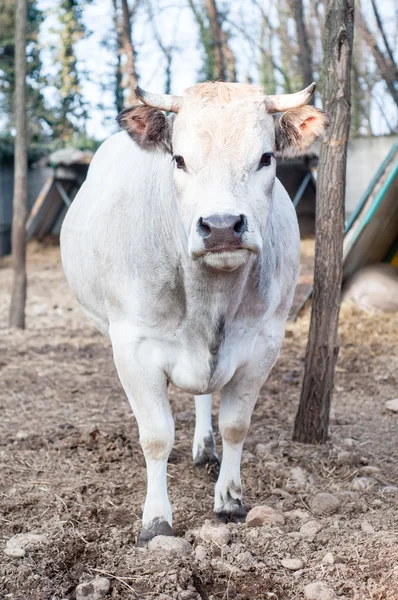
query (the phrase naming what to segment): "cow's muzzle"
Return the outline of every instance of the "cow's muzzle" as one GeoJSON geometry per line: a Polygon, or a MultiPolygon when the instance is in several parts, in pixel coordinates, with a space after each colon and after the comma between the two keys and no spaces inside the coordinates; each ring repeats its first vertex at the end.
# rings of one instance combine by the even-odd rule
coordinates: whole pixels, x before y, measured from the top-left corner
{"type": "Polygon", "coordinates": [[[242,242],[242,237],[248,228],[247,220],[246,216],[242,214],[238,215],[212,215],[206,218],[200,217],[197,223],[197,230],[199,234],[203,239],[205,252],[218,252],[238,250],[246,248],[242,242]]]}

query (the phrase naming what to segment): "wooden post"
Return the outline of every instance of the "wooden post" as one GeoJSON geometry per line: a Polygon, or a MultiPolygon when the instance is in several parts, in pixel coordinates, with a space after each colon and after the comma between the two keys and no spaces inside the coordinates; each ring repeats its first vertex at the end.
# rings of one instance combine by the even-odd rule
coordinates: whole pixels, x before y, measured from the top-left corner
{"type": "Polygon", "coordinates": [[[27,158],[26,135],[26,37],[27,15],[27,0],[16,0],[15,50],[15,111],[16,131],[14,161],[14,185],[13,208],[12,237],[12,255],[14,271],[14,277],[9,318],[9,326],[25,329],[25,310],[27,281],[26,276],[26,234],[25,229],[27,214],[27,158]]]}
{"type": "Polygon", "coordinates": [[[342,255],[345,214],[344,209],[347,143],[349,134],[351,101],[350,78],[354,24],[354,0],[327,0],[326,9],[323,70],[323,107],[331,114],[331,125],[322,143],[319,162],[317,185],[316,231],[314,287],[310,329],[307,347],[305,370],[298,412],[295,421],[293,439],[305,443],[323,443],[328,439],[329,416],[333,389],[335,366],[338,354],[338,324],[342,279],[342,255]]]}

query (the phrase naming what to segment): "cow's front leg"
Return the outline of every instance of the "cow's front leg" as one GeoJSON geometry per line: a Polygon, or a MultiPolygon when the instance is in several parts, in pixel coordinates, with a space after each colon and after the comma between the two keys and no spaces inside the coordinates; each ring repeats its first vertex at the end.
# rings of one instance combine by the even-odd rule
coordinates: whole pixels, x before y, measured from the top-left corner
{"type": "Polygon", "coordinates": [[[272,335],[262,336],[257,342],[254,354],[255,358],[252,362],[240,369],[222,391],[219,418],[219,426],[222,439],[222,458],[219,476],[215,488],[214,516],[223,522],[241,520],[246,516],[246,511],[242,502],[241,467],[241,459],[243,446],[250,424],[252,412],[258,397],[260,390],[277,358],[282,340],[284,328],[284,323],[276,325],[272,335]]]}
{"type": "Polygon", "coordinates": [[[110,330],[115,362],[119,377],[130,403],[138,424],[139,430],[140,442],[145,458],[147,470],[147,491],[142,520],[142,530],[138,541],[138,545],[143,545],[157,535],[173,535],[172,526],[172,513],[167,491],[167,462],[174,443],[174,423],[167,394],[167,380],[165,374],[149,359],[146,351],[142,347],[143,341],[137,342],[134,336],[129,336],[125,328],[112,326],[110,330]]]}
{"type": "Polygon", "coordinates": [[[208,465],[213,467],[219,464],[219,460],[217,455],[215,441],[213,433],[211,409],[212,405],[212,395],[201,395],[194,397],[195,401],[195,430],[192,451],[194,462],[196,466],[203,466],[208,465]]]}

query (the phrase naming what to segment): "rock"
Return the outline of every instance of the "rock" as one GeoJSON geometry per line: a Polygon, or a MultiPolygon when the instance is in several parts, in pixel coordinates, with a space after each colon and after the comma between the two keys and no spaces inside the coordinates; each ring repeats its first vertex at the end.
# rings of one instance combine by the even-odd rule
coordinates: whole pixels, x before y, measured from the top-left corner
{"type": "Polygon", "coordinates": [[[295,509],[284,513],[285,517],[289,519],[309,520],[310,518],[310,514],[308,511],[300,509],[295,509]]]}
{"type": "Polygon", "coordinates": [[[337,460],[340,465],[349,464],[353,462],[353,455],[348,451],[340,451],[337,456],[337,460]]]}
{"type": "Polygon", "coordinates": [[[229,529],[227,525],[222,524],[218,525],[214,524],[208,520],[206,520],[199,533],[201,539],[208,542],[212,542],[220,546],[228,544],[231,538],[231,534],[229,529]]]}
{"type": "Polygon", "coordinates": [[[95,579],[89,582],[84,583],[80,584],[76,587],[76,600],[100,600],[107,595],[110,589],[110,582],[107,578],[103,577],[96,577],[95,579]]]}
{"type": "Polygon", "coordinates": [[[323,558],[321,562],[322,562],[323,565],[333,565],[335,561],[334,558],[334,556],[332,552],[328,552],[323,558]]]}
{"type": "Polygon", "coordinates": [[[362,531],[366,533],[371,535],[375,534],[375,530],[372,525],[368,522],[367,521],[363,521],[361,524],[361,527],[362,531]]]}
{"type": "Polygon", "coordinates": [[[355,490],[360,491],[368,489],[372,487],[376,484],[376,480],[374,478],[368,477],[355,477],[352,482],[351,485],[352,489],[355,490]]]}
{"type": "Polygon", "coordinates": [[[195,418],[194,413],[191,411],[188,410],[186,411],[179,412],[175,414],[175,419],[178,421],[185,422],[189,422],[195,418]]]}
{"type": "Polygon", "coordinates": [[[290,470],[290,477],[292,481],[296,486],[301,487],[305,486],[307,484],[308,480],[308,474],[305,470],[300,467],[295,467],[290,470]]]}
{"type": "Polygon", "coordinates": [[[390,485],[386,486],[384,486],[381,490],[382,493],[398,493],[398,487],[390,485]]]}
{"type": "Polygon", "coordinates": [[[306,600],[335,600],[337,597],[333,590],[323,581],[316,581],[305,586],[304,591],[304,596],[306,600]]]}
{"type": "Polygon", "coordinates": [[[151,551],[158,551],[165,552],[170,555],[177,556],[184,556],[188,554],[192,549],[190,543],[184,539],[176,537],[163,535],[159,535],[150,540],[148,544],[148,549],[151,551]]]}
{"type": "Polygon", "coordinates": [[[272,496],[273,495],[279,496],[286,499],[290,499],[293,498],[292,494],[291,494],[285,490],[284,490],[280,488],[274,488],[271,492],[272,496]]]}
{"type": "Polygon", "coordinates": [[[17,534],[12,537],[7,541],[5,550],[4,551],[7,556],[15,558],[20,558],[25,556],[26,550],[39,546],[43,545],[47,540],[46,536],[42,534],[26,533],[20,533],[22,534],[17,534]]]}
{"type": "Polygon", "coordinates": [[[398,398],[397,398],[390,400],[386,401],[385,405],[386,409],[392,412],[397,413],[398,413],[398,398]]]}
{"type": "Polygon", "coordinates": [[[316,494],[310,499],[309,504],[311,509],[314,513],[319,515],[324,514],[330,515],[334,513],[339,509],[340,503],[339,499],[335,496],[329,493],[325,492],[321,492],[316,494]]]}
{"type": "Polygon", "coordinates": [[[251,452],[247,451],[243,451],[242,456],[242,464],[248,464],[254,462],[256,462],[256,457],[251,452]]]}
{"type": "Polygon", "coordinates": [[[100,600],[107,595],[110,589],[110,582],[107,578],[103,577],[96,577],[93,581],[80,584],[76,587],[76,600],[100,600]]]}
{"type": "Polygon", "coordinates": [[[15,437],[16,439],[20,441],[24,441],[28,439],[29,437],[29,433],[25,431],[21,430],[20,430],[16,432],[15,437]]]}
{"type": "Polygon", "coordinates": [[[278,446],[278,442],[269,442],[268,444],[258,443],[256,446],[254,451],[256,456],[260,458],[269,457],[273,449],[274,449],[278,446]]]}
{"type": "Polygon", "coordinates": [[[356,442],[353,438],[350,438],[348,437],[343,439],[343,444],[347,447],[352,448],[355,446],[356,442]]]}
{"type": "Polygon", "coordinates": [[[360,468],[360,472],[365,475],[374,475],[380,473],[381,469],[377,467],[372,465],[367,465],[360,468]]]}
{"type": "Polygon", "coordinates": [[[268,506],[264,505],[259,505],[261,506],[256,506],[250,510],[246,518],[246,523],[248,527],[259,526],[268,524],[281,525],[285,525],[285,519],[283,513],[268,506]]]}
{"type": "Polygon", "coordinates": [[[197,560],[202,561],[206,560],[207,558],[207,553],[206,548],[202,545],[198,545],[195,549],[195,556],[197,560]]]}
{"type": "Polygon", "coordinates": [[[303,568],[304,564],[302,560],[300,559],[288,558],[286,558],[281,561],[282,566],[287,569],[293,571],[297,571],[303,568]]]}
{"type": "Polygon", "coordinates": [[[321,531],[322,527],[322,525],[318,522],[314,520],[311,520],[304,524],[300,529],[300,533],[310,541],[314,539],[315,535],[321,531]]]}
{"type": "Polygon", "coordinates": [[[12,558],[21,558],[25,556],[25,551],[23,548],[17,547],[13,547],[7,548],[4,551],[6,555],[12,558]]]}

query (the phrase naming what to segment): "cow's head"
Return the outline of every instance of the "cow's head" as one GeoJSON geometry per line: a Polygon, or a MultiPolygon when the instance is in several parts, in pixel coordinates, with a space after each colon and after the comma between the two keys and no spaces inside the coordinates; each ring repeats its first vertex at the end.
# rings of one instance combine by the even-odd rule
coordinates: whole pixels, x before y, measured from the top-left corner
{"type": "Polygon", "coordinates": [[[276,157],[292,157],[302,155],[324,131],[328,123],[328,116],[322,111],[307,105],[315,90],[315,83],[299,93],[279,96],[265,96],[260,88],[243,84],[217,83],[199,84],[189,89],[183,97],[148,93],[137,87],[135,92],[144,105],[125,109],[118,117],[118,122],[144,150],[169,153],[174,163],[174,183],[181,215],[187,235],[190,256],[216,269],[234,270],[261,251],[274,199],[276,157]],[[176,114],[168,119],[162,110],[176,114]]]}

